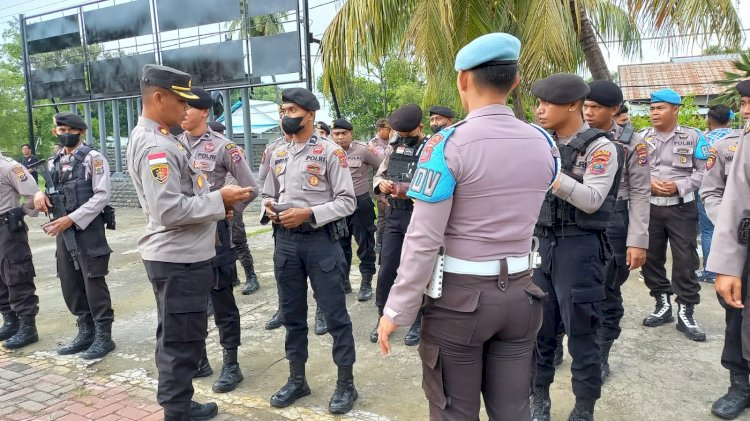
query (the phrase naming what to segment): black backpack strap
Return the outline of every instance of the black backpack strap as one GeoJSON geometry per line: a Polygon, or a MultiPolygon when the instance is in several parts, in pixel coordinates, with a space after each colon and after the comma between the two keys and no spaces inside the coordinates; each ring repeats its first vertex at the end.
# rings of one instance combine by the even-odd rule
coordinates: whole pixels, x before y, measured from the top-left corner
{"type": "Polygon", "coordinates": [[[590,128],[585,131],[577,135],[569,144],[572,147],[581,153],[585,153],[590,143],[597,139],[601,137],[605,137],[611,141],[613,140],[611,133],[607,132],[598,129],[590,128]]]}
{"type": "Polygon", "coordinates": [[[81,147],[77,149],[74,153],[74,157],[77,162],[83,162],[88,154],[93,150],[92,148],[87,145],[82,145],[81,147]]]}
{"type": "Polygon", "coordinates": [[[615,146],[617,153],[617,161],[618,167],[612,187],[610,190],[610,194],[616,197],[619,190],[622,174],[624,170],[625,162],[626,151],[624,146],[617,142],[612,142],[615,146]]]}
{"type": "Polygon", "coordinates": [[[633,125],[629,122],[623,126],[623,129],[618,140],[620,143],[625,144],[629,144],[635,132],[635,127],[634,129],[633,125]]]}

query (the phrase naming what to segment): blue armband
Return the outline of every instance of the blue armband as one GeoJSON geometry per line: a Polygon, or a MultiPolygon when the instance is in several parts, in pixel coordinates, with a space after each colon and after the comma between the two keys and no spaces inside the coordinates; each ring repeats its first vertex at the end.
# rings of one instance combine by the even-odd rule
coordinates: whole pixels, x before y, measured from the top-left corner
{"type": "Polygon", "coordinates": [[[540,132],[548,143],[550,147],[553,158],[554,166],[554,171],[552,179],[550,181],[550,188],[552,185],[559,175],[561,170],[561,162],[559,150],[557,145],[548,132],[541,127],[537,125],[532,123],[530,125],[540,132]]]}
{"type": "Polygon", "coordinates": [[[455,127],[449,127],[430,137],[421,153],[418,164],[408,190],[407,197],[431,203],[441,202],[452,197],[456,184],[456,180],[447,164],[445,157],[445,147],[447,140],[455,131],[455,127]]]}
{"type": "Polygon", "coordinates": [[[703,133],[696,129],[694,129],[698,134],[698,140],[696,146],[694,150],[694,157],[703,160],[707,160],[710,154],[710,147],[709,143],[703,134],[703,133]]]}

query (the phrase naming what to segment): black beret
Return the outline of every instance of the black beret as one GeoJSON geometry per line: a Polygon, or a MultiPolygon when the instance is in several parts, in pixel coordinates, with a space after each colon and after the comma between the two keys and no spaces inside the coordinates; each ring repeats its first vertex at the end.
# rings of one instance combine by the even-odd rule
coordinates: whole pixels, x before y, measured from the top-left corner
{"type": "Polygon", "coordinates": [[[581,77],[573,74],[563,73],[557,73],[533,83],[531,87],[532,94],[538,98],[554,104],[566,104],[578,101],[585,98],[589,94],[590,88],[581,77]]]}
{"type": "Polygon", "coordinates": [[[750,96],[750,80],[744,80],[739,82],[736,86],[737,89],[741,97],[742,96],[750,96]]]}
{"type": "Polygon", "coordinates": [[[85,122],[78,114],[70,112],[63,112],[55,115],[54,117],[55,125],[58,126],[66,126],[77,129],[83,130],[88,128],[85,122]]]}
{"type": "Polygon", "coordinates": [[[282,103],[294,103],[310,111],[316,111],[320,109],[320,105],[318,100],[312,92],[304,88],[289,88],[282,91],[282,103]]]}
{"type": "Polygon", "coordinates": [[[222,132],[226,130],[226,126],[221,123],[213,121],[207,123],[210,128],[214,131],[218,132],[222,132]]]}
{"type": "Polygon", "coordinates": [[[593,101],[605,107],[621,106],[623,99],[623,95],[622,91],[618,85],[610,81],[602,80],[597,80],[589,83],[590,92],[587,96],[587,100],[593,101]]]}
{"type": "Polygon", "coordinates": [[[192,90],[193,93],[196,97],[196,99],[188,99],[187,102],[190,107],[200,109],[210,109],[213,103],[210,93],[201,88],[194,87],[192,90]]]}
{"type": "Polygon", "coordinates": [[[429,115],[435,115],[435,114],[443,116],[451,119],[455,117],[455,113],[450,108],[442,106],[432,106],[429,110],[429,115]]]}
{"type": "Polygon", "coordinates": [[[169,90],[186,99],[197,99],[198,97],[192,93],[191,86],[191,75],[187,73],[180,71],[170,67],[152,64],[148,64],[143,67],[141,81],[148,85],[159,87],[169,90]]]}
{"type": "Polygon", "coordinates": [[[331,133],[331,129],[329,125],[326,123],[322,121],[318,121],[320,122],[317,122],[315,127],[318,129],[324,130],[325,132],[329,134],[331,133]]]}
{"type": "Polygon", "coordinates": [[[351,123],[345,119],[337,119],[333,121],[333,129],[342,129],[352,131],[353,127],[351,123]]]}
{"type": "Polygon", "coordinates": [[[404,106],[403,106],[391,113],[389,120],[391,128],[399,132],[409,132],[417,128],[422,121],[422,110],[417,104],[409,104],[404,106]]]}

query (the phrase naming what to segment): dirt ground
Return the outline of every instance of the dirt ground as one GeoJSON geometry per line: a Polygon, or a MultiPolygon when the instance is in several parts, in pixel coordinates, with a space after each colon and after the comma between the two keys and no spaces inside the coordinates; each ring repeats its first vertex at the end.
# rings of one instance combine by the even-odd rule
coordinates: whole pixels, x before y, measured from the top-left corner
{"type": "MultiPolygon", "coordinates": [[[[709,337],[705,344],[689,341],[671,325],[654,329],[641,326],[641,320],[653,307],[653,300],[634,272],[624,287],[626,311],[621,339],[614,344],[611,357],[611,376],[605,385],[596,410],[596,420],[715,420],[710,413],[711,402],[726,391],[729,373],[719,365],[723,339],[723,312],[710,285],[701,284],[703,304],[697,308],[697,318],[709,337]]],[[[262,288],[252,296],[236,295],[242,318],[243,344],[240,348],[240,363],[246,379],[235,392],[221,396],[211,393],[210,388],[221,367],[221,351],[215,326],[209,321],[208,353],[216,375],[195,382],[199,400],[218,399],[223,412],[239,401],[255,403],[257,419],[305,419],[294,408],[308,409],[326,419],[325,409],[335,386],[336,370],[331,358],[332,338],[328,335],[319,337],[310,332],[310,359],[307,370],[312,395],[299,401],[289,413],[268,407],[268,398],[285,382],[288,372],[284,354],[284,330],[265,331],[263,325],[276,309],[277,301],[272,262],[272,239],[268,229],[255,224],[256,214],[247,213],[248,234],[262,288]]],[[[108,281],[115,309],[114,339],[118,348],[104,360],[82,369],[94,376],[139,373],[152,383],[156,372],[153,360],[156,313],[154,297],[135,246],[146,222],[138,209],[118,209],[117,231],[106,231],[113,251],[108,281]]],[[[348,296],[347,303],[353,321],[357,352],[355,379],[360,396],[353,413],[339,419],[384,420],[415,420],[427,418],[427,406],[421,387],[421,368],[416,347],[396,345],[392,356],[382,357],[367,337],[377,318],[373,301],[361,303],[355,299],[360,277],[355,269],[351,276],[356,292],[348,296]]],[[[45,221],[41,218],[29,220],[31,244],[38,276],[35,280],[42,305],[38,320],[40,342],[19,351],[18,355],[40,354],[55,359],[55,347],[75,336],[75,321],[65,306],[55,273],[54,240],[45,236],[38,227],[45,221]]],[[[574,403],[570,383],[570,359],[567,355],[553,386],[553,420],[565,420],[574,403]]],[[[404,339],[405,329],[400,329],[393,339],[397,344],[404,339]]],[[[313,323],[314,303],[310,294],[309,324],[313,323]]],[[[744,419],[750,419],[748,410],[744,419]]]]}

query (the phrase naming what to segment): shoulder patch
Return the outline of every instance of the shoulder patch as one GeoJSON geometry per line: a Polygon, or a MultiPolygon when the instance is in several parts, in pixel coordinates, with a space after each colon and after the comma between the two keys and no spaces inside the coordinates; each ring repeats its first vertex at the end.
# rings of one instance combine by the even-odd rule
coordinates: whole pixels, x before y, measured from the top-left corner
{"type": "Polygon", "coordinates": [[[407,194],[411,198],[431,203],[437,203],[448,199],[453,196],[456,184],[456,180],[447,164],[444,151],[447,139],[454,133],[456,127],[449,127],[432,136],[426,143],[421,155],[407,194]]]}
{"type": "Polygon", "coordinates": [[[26,171],[25,171],[23,166],[19,164],[12,166],[12,172],[17,176],[20,181],[26,181],[27,179],[26,171]]]}
{"type": "Polygon", "coordinates": [[[371,145],[369,146],[368,147],[369,150],[373,155],[378,156],[379,154],[379,153],[376,148],[371,145]]]}
{"type": "Polygon", "coordinates": [[[635,149],[637,160],[638,165],[643,166],[649,165],[648,164],[648,148],[646,144],[640,143],[635,148],[635,149]]]}
{"type": "Polygon", "coordinates": [[[169,176],[169,168],[168,163],[165,152],[156,153],[148,154],[147,157],[151,173],[153,178],[159,183],[164,184],[167,180],[169,176]]]}
{"type": "MultiPolygon", "coordinates": [[[[341,168],[348,168],[348,159],[346,154],[342,149],[338,148],[334,150],[334,154],[338,157],[340,164],[341,168]]],[[[317,145],[320,146],[322,145],[317,145]]]]}
{"type": "Polygon", "coordinates": [[[94,173],[100,175],[104,173],[104,163],[103,159],[102,159],[97,158],[92,160],[92,164],[93,170],[94,173]]]}
{"type": "Polygon", "coordinates": [[[715,148],[711,147],[709,150],[710,155],[709,156],[706,163],[706,170],[709,170],[714,167],[714,166],[716,162],[716,157],[717,151],[715,148]]]}

